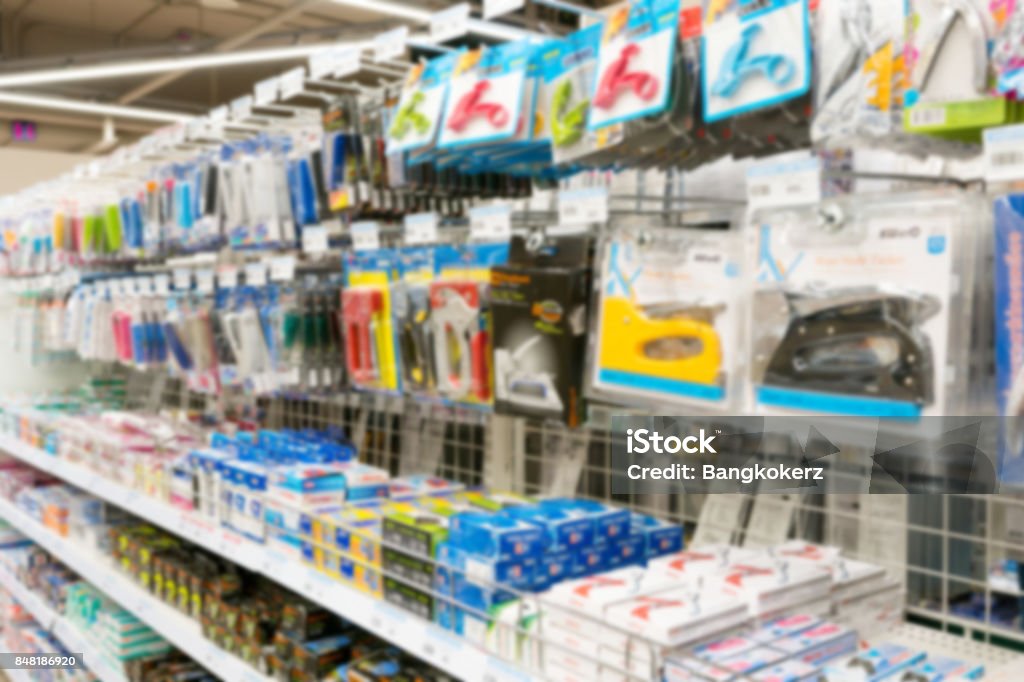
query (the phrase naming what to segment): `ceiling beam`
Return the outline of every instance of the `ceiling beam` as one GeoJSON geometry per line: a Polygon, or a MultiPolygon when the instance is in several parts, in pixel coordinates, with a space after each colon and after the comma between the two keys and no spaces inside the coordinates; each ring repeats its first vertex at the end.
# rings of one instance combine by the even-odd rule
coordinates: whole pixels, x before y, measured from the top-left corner
{"type": "MultiPolygon", "coordinates": [[[[295,0],[293,3],[262,20],[250,29],[218,43],[213,49],[213,53],[231,51],[248,43],[275,27],[285,22],[292,17],[300,14],[306,9],[317,3],[321,0],[295,0]]],[[[118,104],[129,104],[169,84],[189,73],[188,69],[161,74],[137,86],[117,98],[118,104]]]]}

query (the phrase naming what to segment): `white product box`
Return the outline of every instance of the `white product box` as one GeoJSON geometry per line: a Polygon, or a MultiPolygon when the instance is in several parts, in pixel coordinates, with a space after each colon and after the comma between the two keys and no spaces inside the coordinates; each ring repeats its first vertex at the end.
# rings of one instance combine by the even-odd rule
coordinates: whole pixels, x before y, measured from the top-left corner
{"type": "Polygon", "coordinates": [[[830,598],[831,580],[828,574],[813,563],[797,559],[779,560],[768,558],[759,558],[747,561],[731,562],[724,569],[707,578],[704,584],[724,594],[744,600],[753,616],[778,613],[810,602],[830,598]]]}
{"type": "Polygon", "coordinates": [[[888,582],[873,590],[843,599],[835,604],[833,620],[861,632],[882,633],[902,623],[905,610],[906,592],[903,586],[896,582],[888,582]]]}
{"type": "Polygon", "coordinates": [[[706,662],[687,657],[671,657],[666,660],[663,670],[664,682],[729,682],[737,678],[737,674],[723,669],[706,662]]]}
{"type": "Polygon", "coordinates": [[[772,555],[781,559],[792,559],[809,562],[817,565],[829,573],[832,579],[832,599],[838,601],[852,594],[857,594],[876,589],[887,581],[886,571],[883,567],[873,564],[842,557],[839,548],[812,544],[794,540],[775,547],[770,551],[772,555]]]}
{"type": "Polygon", "coordinates": [[[701,548],[685,550],[654,559],[647,565],[650,571],[666,574],[674,580],[677,585],[681,582],[699,583],[702,578],[713,575],[721,571],[732,562],[751,560],[764,555],[754,551],[727,545],[709,545],[701,548]]]}
{"type": "Polygon", "coordinates": [[[743,636],[734,636],[713,641],[694,648],[691,653],[695,657],[703,661],[718,665],[722,661],[747,652],[760,646],[759,642],[752,638],[743,636]]]}
{"type": "Polygon", "coordinates": [[[821,623],[821,619],[813,615],[803,613],[780,618],[767,623],[748,636],[759,644],[769,644],[783,638],[796,635],[821,623]]]}
{"type": "Polygon", "coordinates": [[[782,662],[786,659],[787,655],[768,647],[758,647],[725,659],[720,663],[720,667],[733,673],[748,675],[754,672],[759,671],[782,662]]]}
{"type": "Polygon", "coordinates": [[[748,617],[743,603],[736,599],[720,598],[707,594],[696,595],[687,587],[664,590],[655,594],[637,595],[609,607],[606,613],[609,621],[635,635],[638,639],[667,647],[676,647],[694,644],[748,623],[748,617]]]}

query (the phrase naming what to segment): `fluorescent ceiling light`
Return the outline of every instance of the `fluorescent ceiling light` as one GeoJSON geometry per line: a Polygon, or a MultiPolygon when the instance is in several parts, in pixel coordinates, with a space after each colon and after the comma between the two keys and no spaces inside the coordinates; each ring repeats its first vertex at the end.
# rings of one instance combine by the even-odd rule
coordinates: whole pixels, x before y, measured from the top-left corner
{"type": "Polygon", "coordinates": [[[166,111],[127,106],[95,103],[59,98],[7,92],[0,92],[0,104],[6,104],[39,108],[60,110],[118,118],[126,118],[150,121],[160,123],[178,123],[192,120],[193,116],[166,111]]]}
{"type": "Polygon", "coordinates": [[[31,71],[7,74],[0,74],[0,88],[14,87],[152,74],[184,70],[188,71],[214,67],[289,60],[306,57],[312,54],[340,48],[354,48],[363,49],[372,44],[368,41],[347,43],[322,43],[255,50],[121,62],[88,66],[31,71]]]}
{"type": "MultiPolygon", "coordinates": [[[[421,9],[409,5],[383,0],[330,0],[336,4],[389,16],[421,24],[428,24],[434,12],[421,9]]],[[[502,41],[512,41],[524,39],[549,38],[541,34],[493,22],[470,18],[467,23],[468,33],[502,41]]]]}

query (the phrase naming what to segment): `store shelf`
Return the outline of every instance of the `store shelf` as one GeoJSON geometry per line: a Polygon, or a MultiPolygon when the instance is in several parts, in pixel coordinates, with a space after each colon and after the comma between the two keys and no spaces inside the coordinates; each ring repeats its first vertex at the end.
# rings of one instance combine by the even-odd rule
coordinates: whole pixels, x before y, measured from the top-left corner
{"type": "Polygon", "coordinates": [[[969,638],[914,624],[905,623],[874,639],[872,643],[892,642],[916,649],[927,651],[930,656],[946,656],[972,662],[984,664],[988,668],[995,668],[1015,662],[1024,666],[1024,656],[1009,650],[989,645],[969,638]]]}
{"type": "Polygon", "coordinates": [[[232,682],[270,682],[271,678],[260,674],[247,663],[225,652],[214,644],[201,636],[199,624],[151,595],[119,572],[103,557],[54,533],[7,500],[0,499],[0,516],[18,529],[21,533],[33,540],[82,577],[144,622],[169,641],[220,678],[232,682]]]}
{"type": "MultiPolygon", "coordinates": [[[[65,461],[8,435],[0,433],[0,450],[69,483],[214,553],[220,555],[249,570],[260,573],[440,669],[460,678],[496,682],[525,682],[536,678],[530,674],[440,627],[387,603],[334,580],[301,563],[224,529],[196,513],[178,509],[146,497],[139,492],[111,481],[82,466],[65,461]]],[[[26,515],[0,499],[0,516],[9,508],[27,519],[26,515]]],[[[180,619],[184,617],[160,603],[156,602],[180,619]]],[[[122,582],[139,591],[137,587],[121,578],[122,582]]],[[[27,534],[16,521],[8,519],[27,534]]],[[[226,677],[233,682],[242,678],[226,677]]]]}
{"type": "MultiPolygon", "coordinates": [[[[35,619],[43,628],[51,633],[72,653],[82,654],[85,666],[104,682],[126,682],[126,677],[110,663],[98,648],[73,625],[17,579],[6,567],[0,566],[0,584],[10,592],[13,596],[35,619]]],[[[13,681],[18,677],[10,674],[14,672],[24,675],[24,679],[32,679],[29,671],[6,671],[13,681]]]]}

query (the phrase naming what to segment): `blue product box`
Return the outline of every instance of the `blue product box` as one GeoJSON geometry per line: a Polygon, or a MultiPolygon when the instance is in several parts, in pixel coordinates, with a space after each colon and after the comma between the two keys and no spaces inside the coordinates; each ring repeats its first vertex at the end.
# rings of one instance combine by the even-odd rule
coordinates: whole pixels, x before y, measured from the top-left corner
{"type": "Polygon", "coordinates": [[[799,633],[778,640],[770,644],[771,648],[786,654],[791,658],[807,663],[818,665],[838,657],[850,655],[856,652],[858,643],[857,633],[850,628],[832,623],[824,622],[799,633]]]}
{"type": "Polygon", "coordinates": [[[481,556],[448,542],[440,543],[437,550],[438,569],[443,565],[451,569],[453,581],[461,576],[493,585],[504,585],[520,589],[528,588],[535,580],[537,561],[532,557],[525,557],[508,559],[504,558],[481,556]]]}
{"type": "Polygon", "coordinates": [[[963,661],[939,656],[940,657],[929,657],[925,660],[915,665],[906,676],[914,682],[946,682],[952,680],[959,682],[967,680],[980,680],[984,677],[985,671],[984,665],[967,663],[963,661]]]}
{"type": "Polygon", "coordinates": [[[441,627],[450,631],[455,631],[455,616],[456,608],[453,603],[443,599],[436,599],[434,609],[434,622],[441,627]]]}
{"type": "Polygon", "coordinates": [[[525,506],[506,509],[502,514],[537,526],[544,530],[545,549],[572,548],[594,544],[595,528],[592,520],[560,509],[541,506],[525,506]]]}
{"type": "Polygon", "coordinates": [[[870,682],[886,678],[910,667],[926,659],[926,652],[909,648],[902,645],[891,643],[883,643],[858,654],[846,665],[860,668],[868,672],[870,682]]]}
{"type": "Polygon", "coordinates": [[[469,609],[486,612],[493,607],[515,599],[516,595],[507,590],[477,583],[461,574],[455,572],[453,580],[453,598],[456,603],[469,609]]]}
{"type": "Polygon", "coordinates": [[[640,535],[632,534],[619,539],[608,541],[606,547],[608,558],[608,564],[611,569],[634,565],[646,566],[646,538],[640,535]]]}
{"type": "Polygon", "coordinates": [[[607,545],[603,544],[590,547],[579,548],[573,551],[573,577],[585,577],[609,570],[611,561],[611,551],[607,545]]]}
{"type": "Polygon", "coordinates": [[[649,559],[674,553],[682,550],[684,546],[683,529],[680,525],[669,523],[652,516],[636,513],[631,513],[631,535],[644,537],[646,558],[649,559]]]}
{"type": "Polygon", "coordinates": [[[469,550],[478,555],[506,558],[528,557],[535,558],[542,552],[544,541],[543,531],[535,525],[506,516],[474,512],[461,512],[451,517],[449,542],[469,550]]]}
{"type": "Polygon", "coordinates": [[[592,519],[595,529],[595,540],[620,538],[630,532],[631,513],[628,509],[612,507],[596,501],[566,498],[556,498],[543,500],[539,503],[541,507],[555,508],[592,519]]]}
{"type": "Polygon", "coordinates": [[[574,577],[575,563],[575,554],[570,550],[559,550],[557,551],[548,551],[541,554],[537,562],[534,580],[533,589],[539,591],[547,588],[564,580],[574,577]]]}

